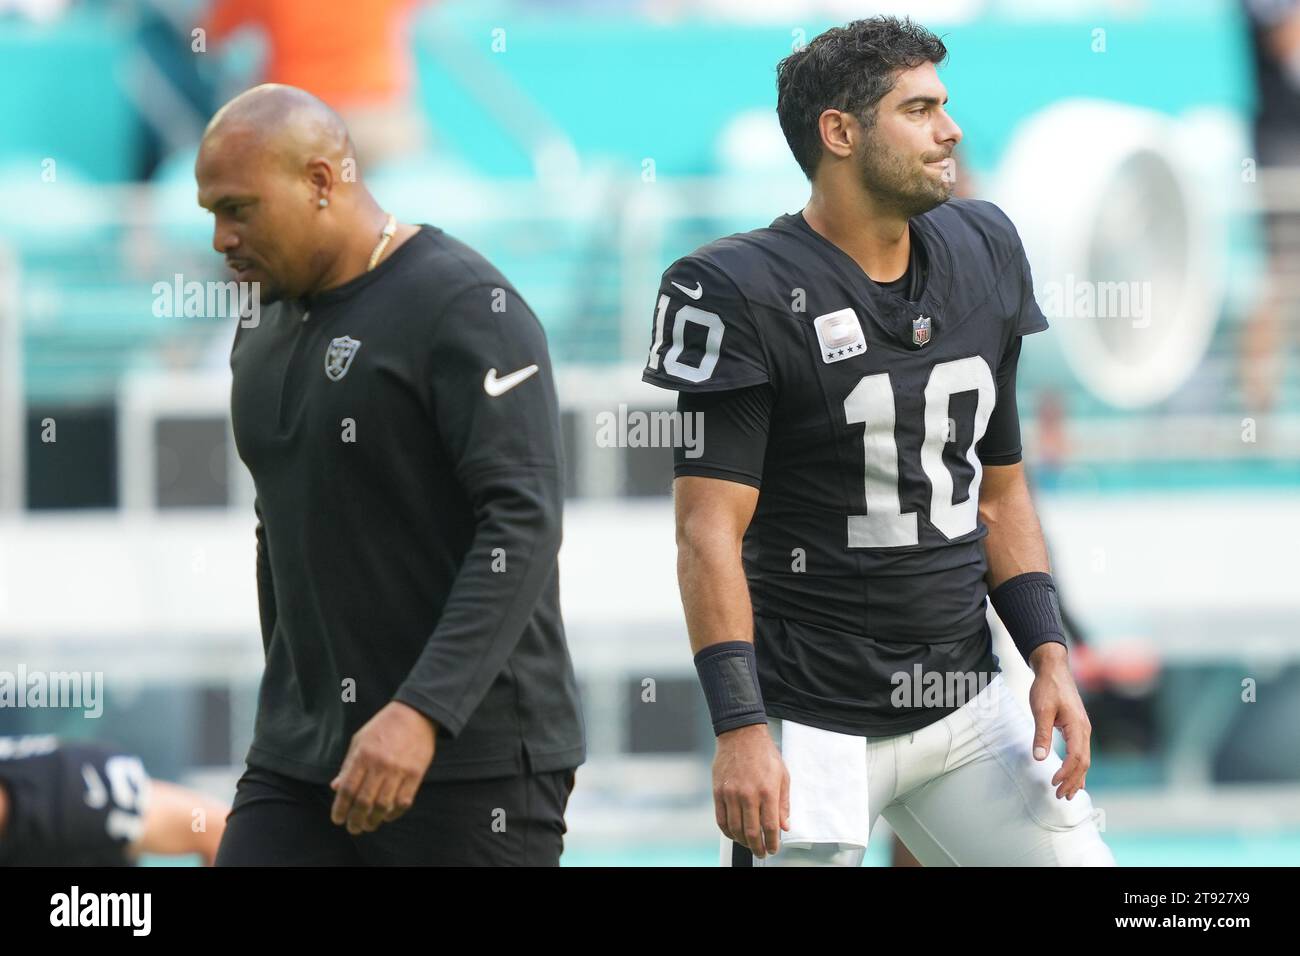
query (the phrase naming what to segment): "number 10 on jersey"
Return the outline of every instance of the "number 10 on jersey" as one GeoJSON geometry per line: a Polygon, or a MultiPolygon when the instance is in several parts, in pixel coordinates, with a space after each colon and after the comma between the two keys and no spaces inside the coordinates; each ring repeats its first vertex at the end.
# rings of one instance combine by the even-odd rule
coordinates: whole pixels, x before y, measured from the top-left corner
{"type": "MultiPolygon", "coordinates": [[[[924,393],[924,436],[919,463],[932,488],[928,516],[933,526],[950,540],[973,532],[977,525],[979,489],[982,469],[975,447],[984,434],[996,399],[994,379],[987,362],[979,355],[936,364],[932,369],[924,393]],[[944,445],[956,437],[950,434],[948,410],[951,395],[967,391],[978,391],[973,436],[965,455],[974,471],[966,501],[953,504],[954,478],[943,458],[944,445]]],[[[888,372],[863,376],[843,402],[848,424],[863,424],[865,514],[848,516],[848,548],[880,548],[919,545],[917,512],[902,512],[899,489],[899,455],[895,435],[896,415],[893,386],[888,372]]]]}

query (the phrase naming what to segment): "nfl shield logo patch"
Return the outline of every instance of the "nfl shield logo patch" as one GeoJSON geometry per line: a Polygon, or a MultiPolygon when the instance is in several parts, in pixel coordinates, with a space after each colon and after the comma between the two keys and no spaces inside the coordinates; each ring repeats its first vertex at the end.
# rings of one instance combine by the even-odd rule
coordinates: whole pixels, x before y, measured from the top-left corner
{"type": "Polygon", "coordinates": [[[912,321],[912,340],[914,345],[921,346],[929,342],[931,334],[931,321],[930,317],[924,316],[919,316],[912,321]]]}
{"type": "Polygon", "coordinates": [[[325,358],[325,373],[330,380],[339,381],[346,375],[352,360],[360,346],[361,342],[345,335],[333,339],[329,344],[325,358]]]}

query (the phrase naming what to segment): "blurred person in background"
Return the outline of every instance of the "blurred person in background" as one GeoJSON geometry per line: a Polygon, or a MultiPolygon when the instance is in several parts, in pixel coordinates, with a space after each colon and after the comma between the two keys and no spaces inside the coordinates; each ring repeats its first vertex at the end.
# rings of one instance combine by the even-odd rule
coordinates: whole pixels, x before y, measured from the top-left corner
{"type": "Polygon", "coordinates": [[[134,864],[142,854],[167,855],[200,854],[205,865],[213,864],[224,829],[228,806],[186,788],[149,777],[139,757],[108,747],[60,741],[54,736],[0,737],[0,866],[118,866],[134,864]]]}
{"type": "Polygon", "coordinates": [[[263,81],[292,86],[308,91],[330,105],[343,119],[355,145],[357,162],[365,171],[422,150],[427,136],[426,124],[413,99],[415,68],[408,37],[410,24],[421,0],[368,0],[364,4],[340,0],[215,0],[204,21],[208,41],[215,49],[239,29],[262,29],[270,51],[263,81]]]}
{"type": "MultiPolygon", "coordinates": [[[[1244,6],[1250,22],[1251,49],[1256,78],[1257,106],[1254,120],[1255,158],[1261,171],[1271,169],[1300,171],[1300,0],[1245,0],[1244,6]]],[[[1267,412],[1274,406],[1286,351],[1283,340],[1288,328],[1283,319],[1283,289],[1293,285],[1300,270],[1300,217],[1295,210],[1265,210],[1269,274],[1262,300],[1243,326],[1240,370],[1245,407],[1250,411],[1267,412]]]]}
{"type": "Polygon", "coordinates": [[[358,180],[341,178],[355,148],[339,116],[319,99],[297,88],[266,84],[245,92],[217,111],[205,133],[196,164],[199,204],[215,213],[213,245],[264,306],[256,323],[239,322],[232,350],[231,419],[238,452],[254,479],[259,601],[266,658],[253,741],[219,854],[218,865],[559,865],[566,807],[585,749],[584,730],[560,612],[557,557],[561,538],[563,458],[557,400],[541,323],[510,283],[483,257],[434,226],[397,223],[358,180]]]}

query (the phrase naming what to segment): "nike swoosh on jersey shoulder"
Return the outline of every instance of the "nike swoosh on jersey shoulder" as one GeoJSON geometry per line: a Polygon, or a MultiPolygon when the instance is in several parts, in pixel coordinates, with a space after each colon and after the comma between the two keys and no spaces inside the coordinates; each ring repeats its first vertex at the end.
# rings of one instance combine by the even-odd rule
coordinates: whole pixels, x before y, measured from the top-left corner
{"type": "Polygon", "coordinates": [[[664,284],[670,286],[685,286],[692,291],[696,282],[702,283],[706,300],[711,295],[736,296],[746,301],[766,298],[756,286],[761,281],[770,278],[780,259],[777,247],[788,240],[770,226],[744,233],[738,233],[715,240],[678,259],[664,274],[664,284]]]}

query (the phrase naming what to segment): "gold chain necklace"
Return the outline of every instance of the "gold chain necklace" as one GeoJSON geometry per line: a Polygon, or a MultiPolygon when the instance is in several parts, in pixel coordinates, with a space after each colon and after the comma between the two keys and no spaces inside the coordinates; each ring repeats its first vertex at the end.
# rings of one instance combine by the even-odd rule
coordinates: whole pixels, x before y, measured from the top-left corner
{"type": "Polygon", "coordinates": [[[367,272],[373,270],[387,245],[392,238],[396,231],[397,223],[396,218],[393,214],[389,214],[379,242],[372,252],[368,262],[367,272]]]}
{"type": "MultiPolygon", "coordinates": [[[[387,245],[396,231],[396,217],[389,213],[387,221],[379,242],[373,250],[368,263],[367,272],[372,271],[387,245]]],[[[310,308],[304,312],[301,318],[304,323],[309,320],[310,308]]]]}

